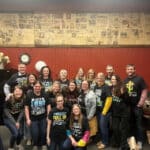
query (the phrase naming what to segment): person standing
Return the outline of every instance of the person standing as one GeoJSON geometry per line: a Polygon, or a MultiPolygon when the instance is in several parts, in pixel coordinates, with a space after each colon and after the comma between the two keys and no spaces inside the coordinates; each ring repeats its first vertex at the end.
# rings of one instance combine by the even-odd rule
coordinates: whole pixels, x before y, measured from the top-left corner
{"type": "Polygon", "coordinates": [[[77,87],[80,91],[81,88],[81,85],[82,81],[86,79],[85,74],[83,68],[80,67],[77,72],[77,73],[75,77],[75,81],[77,85],[77,87]]]}
{"type": "Polygon", "coordinates": [[[90,85],[90,90],[94,90],[95,84],[96,86],[95,79],[96,73],[94,69],[90,68],[87,73],[86,79],[89,83],[90,85]]]}
{"type": "Polygon", "coordinates": [[[98,72],[96,78],[96,85],[94,89],[94,91],[96,95],[96,111],[97,117],[99,128],[100,131],[99,131],[101,139],[101,141],[97,143],[98,147],[98,149],[103,149],[108,146],[109,142],[109,125],[111,113],[110,110],[112,102],[112,96],[110,88],[106,83],[105,85],[105,77],[104,73],[100,72],[98,72]]]}
{"type": "Polygon", "coordinates": [[[59,73],[59,77],[58,81],[59,81],[61,86],[61,90],[64,90],[67,86],[68,88],[69,82],[68,75],[68,71],[65,69],[61,69],[59,73]]]}
{"type": "Polygon", "coordinates": [[[63,91],[63,93],[65,100],[65,105],[69,110],[70,114],[71,113],[72,107],[73,104],[77,103],[77,101],[79,94],[79,90],[77,89],[77,85],[75,81],[74,80],[70,80],[69,82],[69,86],[66,88],[67,89],[63,91]]]}
{"type": "Polygon", "coordinates": [[[32,91],[26,95],[25,106],[25,112],[26,122],[28,126],[31,126],[31,132],[33,143],[33,149],[36,150],[38,149],[38,146],[42,146],[42,150],[46,150],[46,128],[47,122],[46,124],[47,116],[51,108],[49,99],[47,95],[42,89],[42,84],[41,82],[37,80],[34,84],[33,87],[33,91],[32,91]]]}
{"type": "Polygon", "coordinates": [[[131,136],[135,136],[136,140],[137,140],[137,144],[139,149],[142,149],[143,139],[144,135],[143,133],[142,122],[143,112],[142,108],[144,103],[147,96],[147,86],[143,78],[137,75],[136,72],[135,65],[133,64],[128,64],[126,67],[127,78],[124,81],[125,84],[127,88],[130,102],[131,115],[130,119],[131,131],[131,136]]]}
{"type": "Polygon", "coordinates": [[[106,66],[106,70],[105,83],[109,86],[113,85],[111,83],[111,78],[115,71],[114,72],[114,67],[112,65],[108,65],[106,66]]]}
{"type": "Polygon", "coordinates": [[[26,87],[27,81],[27,76],[26,69],[26,65],[22,63],[18,64],[18,72],[12,75],[8,81],[4,84],[4,87],[3,87],[6,98],[6,100],[9,99],[10,95],[11,97],[11,92],[13,91],[15,86],[18,85],[23,88],[24,88],[25,85],[26,87]]]}
{"type": "Polygon", "coordinates": [[[49,67],[50,66],[43,66],[41,69],[40,73],[39,80],[42,84],[45,91],[46,92],[50,90],[51,90],[53,81],[52,82],[51,71],[49,67]]]}
{"type": "Polygon", "coordinates": [[[49,114],[48,118],[47,131],[47,135],[46,137],[47,141],[47,145],[50,147],[47,149],[52,150],[63,150],[63,144],[66,138],[66,125],[67,119],[69,115],[69,110],[65,107],[64,106],[64,98],[62,94],[58,94],[57,96],[56,94],[56,107],[52,108],[52,109],[49,114]]]}
{"type": "Polygon", "coordinates": [[[127,139],[129,135],[129,119],[130,113],[129,102],[127,90],[125,86],[122,82],[120,77],[119,76],[114,74],[113,76],[112,74],[111,81],[112,85],[111,89],[112,95],[112,105],[111,109],[112,113],[112,146],[115,147],[119,147],[120,145],[120,150],[129,150],[129,145],[128,147],[127,139]]]}

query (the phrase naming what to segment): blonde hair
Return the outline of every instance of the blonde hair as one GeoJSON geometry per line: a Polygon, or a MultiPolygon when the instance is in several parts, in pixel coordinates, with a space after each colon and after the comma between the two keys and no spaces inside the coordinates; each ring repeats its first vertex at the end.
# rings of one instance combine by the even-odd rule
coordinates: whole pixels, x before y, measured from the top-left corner
{"type": "Polygon", "coordinates": [[[80,110],[80,112],[78,122],[81,128],[82,128],[82,125],[83,115],[81,111],[81,108],[79,104],[73,104],[72,107],[72,109],[70,117],[69,127],[72,128],[74,120],[75,114],[74,116],[73,109],[75,106],[79,108],[80,110]]]}

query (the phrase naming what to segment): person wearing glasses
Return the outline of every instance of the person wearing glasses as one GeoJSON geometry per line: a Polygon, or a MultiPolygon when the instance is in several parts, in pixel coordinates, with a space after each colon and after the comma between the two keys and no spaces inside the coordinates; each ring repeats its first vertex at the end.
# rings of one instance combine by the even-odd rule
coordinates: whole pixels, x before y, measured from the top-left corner
{"type": "Polygon", "coordinates": [[[50,101],[47,95],[42,89],[42,84],[41,82],[37,80],[34,84],[33,87],[33,91],[27,93],[25,103],[25,110],[26,124],[31,127],[31,132],[33,143],[33,150],[37,150],[39,146],[42,146],[42,150],[46,150],[47,149],[46,142],[46,129],[47,121],[46,123],[48,113],[51,109],[50,101]]]}
{"type": "Polygon", "coordinates": [[[49,114],[48,118],[47,131],[47,138],[46,136],[47,140],[48,150],[63,150],[63,144],[66,138],[66,125],[67,119],[69,115],[69,110],[65,107],[64,106],[64,98],[62,94],[58,94],[57,96],[56,94],[56,107],[53,107],[49,114]]]}

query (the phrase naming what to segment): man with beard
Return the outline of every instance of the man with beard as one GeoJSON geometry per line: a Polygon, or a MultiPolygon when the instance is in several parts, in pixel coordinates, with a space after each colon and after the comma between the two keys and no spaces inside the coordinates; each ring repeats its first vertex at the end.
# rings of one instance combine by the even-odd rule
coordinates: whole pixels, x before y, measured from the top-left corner
{"type": "Polygon", "coordinates": [[[126,67],[127,78],[124,81],[125,84],[127,88],[129,96],[131,114],[130,117],[130,124],[131,136],[135,136],[136,140],[137,140],[137,144],[139,149],[142,149],[143,137],[144,137],[143,133],[142,122],[143,113],[142,108],[144,103],[147,96],[147,87],[145,82],[143,78],[137,75],[136,74],[135,65],[131,64],[128,64],[126,67]]]}

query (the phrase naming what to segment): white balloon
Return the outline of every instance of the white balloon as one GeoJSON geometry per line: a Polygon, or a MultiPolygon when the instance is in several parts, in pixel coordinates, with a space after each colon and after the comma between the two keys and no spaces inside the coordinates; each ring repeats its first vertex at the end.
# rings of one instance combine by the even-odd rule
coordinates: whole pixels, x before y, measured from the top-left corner
{"type": "Polygon", "coordinates": [[[35,64],[35,68],[39,73],[41,69],[43,66],[46,66],[46,63],[44,61],[40,60],[41,61],[37,61],[35,64]]]}

